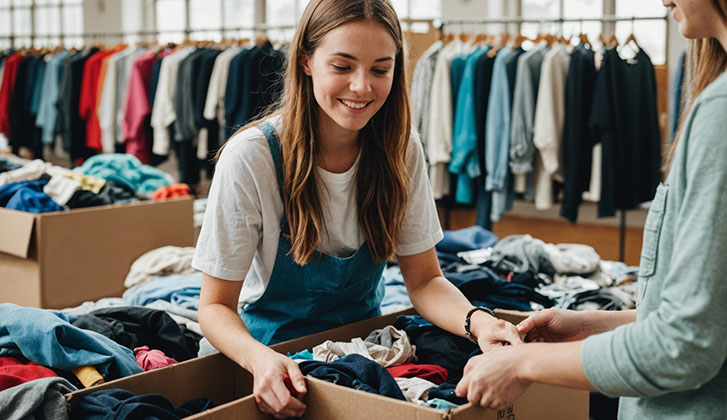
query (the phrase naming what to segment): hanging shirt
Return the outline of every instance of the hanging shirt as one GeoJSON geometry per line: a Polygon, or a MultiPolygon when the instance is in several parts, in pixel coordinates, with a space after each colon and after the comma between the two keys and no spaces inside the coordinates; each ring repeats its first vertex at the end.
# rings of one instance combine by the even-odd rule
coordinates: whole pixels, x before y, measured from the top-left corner
{"type": "Polygon", "coordinates": [[[5,60],[5,65],[3,74],[2,85],[0,85],[0,133],[4,134],[6,137],[10,137],[10,112],[9,107],[12,94],[16,80],[18,67],[20,63],[24,58],[22,54],[19,52],[12,55],[5,60]]]}
{"type": "Polygon", "coordinates": [[[177,118],[174,108],[173,100],[176,87],[177,75],[180,62],[195,50],[189,47],[176,51],[165,57],[162,63],[160,71],[157,89],[151,116],[151,123],[154,132],[153,139],[153,146],[152,150],[154,154],[165,156],[169,154],[170,143],[171,139],[168,128],[177,118]]]}
{"type": "Polygon", "coordinates": [[[606,51],[596,84],[593,106],[589,120],[589,127],[595,140],[602,142],[602,187],[598,213],[599,217],[614,216],[617,209],[631,209],[643,202],[650,201],[661,178],[661,138],[658,121],[656,97],[656,84],[653,66],[649,57],[643,50],[639,51],[633,59],[623,60],[616,49],[606,51]]]}
{"type": "Polygon", "coordinates": [[[42,131],[42,143],[49,144],[53,143],[55,135],[56,122],[58,115],[56,104],[58,100],[58,92],[64,61],[71,56],[70,52],[64,50],[53,56],[48,61],[42,84],[41,94],[36,124],[42,131]]]}
{"type": "Polygon", "coordinates": [[[128,84],[128,97],[125,106],[125,116],[122,127],[123,138],[126,145],[126,153],[136,156],[143,164],[151,164],[151,134],[151,128],[147,118],[152,110],[148,100],[148,92],[151,81],[151,74],[157,55],[151,51],[145,51],[134,61],[128,84]]]}
{"type": "Polygon", "coordinates": [[[593,102],[593,95],[597,73],[595,68],[593,51],[580,44],[571,54],[565,88],[565,112],[563,134],[563,142],[565,173],[564,194],[560,214],[572,222],[577,221],[578,208],[582,200],[582,194],[588,187],[590,178],[593,140],[588,129],[588,120],[593,102]]]}
{"type": "Polygon", "coordinates": [[[533,143],[537,150],[536,156],[535,207],[540,210],[549,209],[553,204],[553,181],[564,182],[564,168],[562,160],[561,147],[565,114],[565,86],[570,59],[565,47],[561,45],[555,45],[545,56],[542,63],[540,83],[536,102],[533,132],[533,143]]]}
{"type": "Polygon", "coordinates": [[[507,204],[504,197],[506,181],[509,171],[508,159],[509,159],[511,105],[510,104],[509,84],[507,76],[506,61],[512,50],[509,46],[504,46],[498,51],[493,66],[493,74],[490,93],[488,100],[488,111],[486,119],[486,130],[485,161],[487,174],[485,188],[489,191],[493,191],[493,199],[491,221],[499,221],[507,204]]]}
{"type": "Polygon", "coordinates": [[[430,178],[435,199],[439,199],[450,193],[450,187],[449,173],[446,166],[451,161],[453,125],[453,107],[452,98],[453,92],[451,84],[451,63],[456,57],[464,53],[464,45],[460,40],[456,40],[443,47],[437,58],[432,81],[430,103],[430,114],[436,117],[430,119],[428,149],[430,178]]]}
{"type": "Polygon", "coordinates": [[[438,40],[427,49],[422,55],[416,65],[413,74],[411,92],[412,114],[412,124],[414,129],[418,131],[420,140],[426,151],[429,137],[430,103],[431,97],[430,93],[436,60],[440,50],[443,46],[442,42],[438,40]]]}
{"type": "Polygon", "coordinates": [[[103,59],[115,53],[115,50],[110,50],[97,53],[86,61],[84,65],[83,76],[81,84],[81,93],[78,111],[79,115],[86,121],[86,146],[92,149],[102,151],[101,140],[101,130],[96,111],[99,84],[100,72],[103,59]]]}
{"type": "Polygon", "coordinates": [[[477,64],[481,57],[486,54],[489,48],[481,48],[467,56],[464,63],[464,70],[457,97],[457,103],[454,121],[453,144],[452,160],[449,166],[449,171],[457,176],[458,182],[456,190],[456,199],[458,203],[470,204],[474,202],[475,193],[474,188],[474,181],[481,173],[476,153],[477,147],[477,138],[476,119],[474,102],[475,98],[474,83],[477,64]]]}
{"type": "MultiPolygon", "coordinates": [[[[228,48],[216,57],[210,78],[203,114],[206,119],[211,120],[216,119],[221,128],[225,127],[225,116],[224,107],[225,95],[231,60],[241,51],[241,48],[228,48]]],[[[223,144],[225,137],[225,130],[219,129],[219,144],[223,144]]]]}

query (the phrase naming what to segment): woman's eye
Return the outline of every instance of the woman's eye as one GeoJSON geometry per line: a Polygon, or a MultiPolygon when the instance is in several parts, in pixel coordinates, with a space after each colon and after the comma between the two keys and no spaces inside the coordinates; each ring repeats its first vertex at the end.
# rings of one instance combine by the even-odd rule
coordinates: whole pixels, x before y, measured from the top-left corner
{"type": "Polygon", "coordinates": [[[386,75],[389,71],[390,70],[384,69],[373,69],[373,72],[378,75],[386,75]]]}
{"type": "Polygon", "coordinates": [[[348,66],[341,66],[333,64],[332,67],[337,71],[342,72],[350,70],[350,67],[348,66]]]}

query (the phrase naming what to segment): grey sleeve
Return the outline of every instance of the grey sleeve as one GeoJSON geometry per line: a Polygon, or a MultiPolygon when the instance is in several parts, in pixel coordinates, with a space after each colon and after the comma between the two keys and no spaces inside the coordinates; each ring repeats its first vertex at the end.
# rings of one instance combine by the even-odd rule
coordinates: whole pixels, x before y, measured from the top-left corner
{"type": "Polygon", "coordinates": [[[673,228],[673,236],[659,239],[658,258],[668,262],[668,268],[660,273],[658,261],[656,271],[642,284],[644,300],[654,303],[651,311],[634,323],[620,327],[610,332],[590,337],[583,343],[582,358],[584,370],[590,382],[606,395],[652,397],[675,391],[699,388],[716,376],[724,365],[727,353],[727,326],[723,307],[727,299],[727,284],[724,279],[724,257],[727,253],[727,170],[724,158],[727,154],[727,119],[723,118],[727,105],[727,95],[699,103],[687,125],[681,148],[671,166],[678,176],[670,177],[669,194],[675,194],[677,204],[670,208],[667,200],[667,220],[673,228]]]}
{"type": "Polygon", "coordinates": [[[535,87],[532,82],[532,71],[527,62],[528,58],[522,56],[519,61],[516,76],[516,84],[513,99],[510,139],[510,167],[513,174],[524,174],[532,171],[535,148],[533,142],[533,122],[535,106],[535,87]]]}

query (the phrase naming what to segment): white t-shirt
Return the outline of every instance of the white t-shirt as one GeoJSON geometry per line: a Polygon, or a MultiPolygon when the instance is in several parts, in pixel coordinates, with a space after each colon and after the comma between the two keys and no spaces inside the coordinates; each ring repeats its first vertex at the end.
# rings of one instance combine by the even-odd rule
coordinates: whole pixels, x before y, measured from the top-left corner
{"type": "MultiPolygon", "coordinates": [[[[234,136],[227,144],[217,164],[209,195],[207,208],[192,263],[193,267],[211,276],[232,281],[244,281],[240,297],[240,303],[251,304],[261,297],[269,281],[276,258],[283,208],[274,164],[266,138],[259,128],[253,127],[234,136]]],[[[319,188],[325,228],[322,237],[322,252],[342,257],[350,255],[362,245],[365,239],[358,222],[355,188],[355,175],[359,159],[346,173],[335,174],[317,167],[318,178],[325,188],[319,188]]],[[[412,255],[431,249],[443,236],[427,174],[423,150],[417,138],[412,135],[407,149],[407,164],[411,177],[409,185],[409,201],[397,242],[396,253],[400,255],[412,255]]],[[[279,118],[271,120],[279,133],[279,118]]]]}

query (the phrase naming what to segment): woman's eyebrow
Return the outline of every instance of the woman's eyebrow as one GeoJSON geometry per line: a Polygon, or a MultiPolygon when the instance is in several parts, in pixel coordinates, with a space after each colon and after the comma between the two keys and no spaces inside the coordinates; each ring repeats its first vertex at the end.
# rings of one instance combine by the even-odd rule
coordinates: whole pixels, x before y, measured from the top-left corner
{"type": "MultiPolygon", "coordinates": [[[[338,56],[356,61],[358,60],[356,57],[346,53],[342,52],[331,53],[332,56],[338,56]]],[[[373,61],[379,63],[377,62],[393,61],[393,57],[389,56],[385,57],[381,57],[373,61]]]]}

